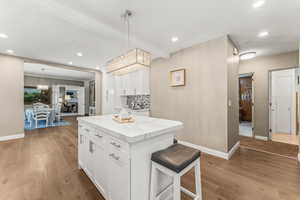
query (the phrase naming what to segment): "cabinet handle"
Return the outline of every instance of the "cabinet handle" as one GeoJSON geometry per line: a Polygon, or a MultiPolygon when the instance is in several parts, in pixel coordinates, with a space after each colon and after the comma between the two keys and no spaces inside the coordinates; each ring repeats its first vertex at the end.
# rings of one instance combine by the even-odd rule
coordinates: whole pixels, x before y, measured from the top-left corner
{"type": "Polygon", "coordinates": [[[114,143],[116,142],[111,142],[111,145],[116,146],[114,147],[120,148],[121,146],[121,145],[114,143]]]}
{"type": "Polygon", "coordinates": [[[84,136],[80,135],[80,144],[83,144],[83,137],[84,136]]]}
{"type": "Polygon", "coordinates": [[[95,135],[99,138],[102,138],[104,136],[97,134],[95,135]]]}
{"type": "Polygon", "coordinates": [[[94,153],[93,144],[94,144],[91,140],[89,144],[89,149],[90,153],[94,153]]]}
{"type": "Polygon", "coordinates": [[[119,160],[121,158],[117,156],[113,153],[112,153],[110,154],[108,155],[116,160],[119,160]]]}

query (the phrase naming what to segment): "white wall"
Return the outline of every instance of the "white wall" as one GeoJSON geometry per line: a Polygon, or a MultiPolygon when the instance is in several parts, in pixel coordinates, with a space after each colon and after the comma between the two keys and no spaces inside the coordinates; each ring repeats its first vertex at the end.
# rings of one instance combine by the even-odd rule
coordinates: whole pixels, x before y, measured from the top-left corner
{"type": "Polygon", "coordinates": [[[24,133],[24,72],[24,61],[20,59],[12,57],[0,55],[0,109],[1,107],[0,116],[0,137],[14,135],[24,133]]]}

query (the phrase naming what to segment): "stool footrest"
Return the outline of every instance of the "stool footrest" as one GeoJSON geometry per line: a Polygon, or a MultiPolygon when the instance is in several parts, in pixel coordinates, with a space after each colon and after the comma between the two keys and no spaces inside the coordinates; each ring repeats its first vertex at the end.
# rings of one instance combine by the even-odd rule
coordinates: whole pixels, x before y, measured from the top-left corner
{"type": "Polygon", "coordinates": [[[174,189],[173,188],[173,183],[169,185],[158,194],[157,195],[155,198],[158,199],[160,199],[163,195],[167,193],[168,195],[168,193],[171,194],[170,190],[174,189]]]}
{"type": "Polygon", "coordinates": [[[198,196],[192,192],[183,187],[180,188],[182,192],[193,198],[194,200],[198,200],[199,198],[199,196],[198,196]]]}

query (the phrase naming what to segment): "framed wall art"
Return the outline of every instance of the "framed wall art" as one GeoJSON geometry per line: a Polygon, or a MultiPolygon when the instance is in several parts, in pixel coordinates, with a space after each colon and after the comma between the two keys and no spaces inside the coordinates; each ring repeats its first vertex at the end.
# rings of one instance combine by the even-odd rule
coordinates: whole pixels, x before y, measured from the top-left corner
{"type": "Polygon", "coordinates": [[[177,70],[170,71],[170,86],[174,87],[181,86],[185,86],[186,76],[186,70],[184,69],[175,69],[177,70]]]}

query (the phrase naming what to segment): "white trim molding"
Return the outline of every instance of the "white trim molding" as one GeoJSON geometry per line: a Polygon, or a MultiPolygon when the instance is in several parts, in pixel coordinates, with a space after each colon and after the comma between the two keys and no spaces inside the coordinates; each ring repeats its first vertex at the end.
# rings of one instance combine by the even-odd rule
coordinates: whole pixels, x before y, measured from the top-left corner
{"type": "Polygon", "coordinates": [[[298,155],[298,160],[300,163],[300,152],[298,155]]]}
{"type": "Polygon", "coordinates": [[[6,136],[2,136],[0,137],[0,141],[5,141],[17,139],[24,138],[24,133],[19,133],[21,134],[10,135],[6,136]]]}
{"type": "Polygon", "coordinates": [[[255,135],[255,139],[266,141],[268,141],[268,137],[264,136],[261,136],[255,135]]]}
{"type": "Polygon", "coordinates": [[[194,148],[199,150],[204,153],[208,154],[225,159],[225,160],[229,160],[233,155],[239,147],[240,145],[240,141],[237,142],[231,149],[228,153],[223,152],[212,149],[198,145],[193,144],[188,142],[182,141],[178,141],[178,143],[194,148]]]}
{"type": "Polygon", "coordinates": [[[240,145],[240,141],[238,141],[230,150],[228,153],[228,159],[227,160],[231,159],[231,158],[238,149],[239,149],[240,145]]]}

